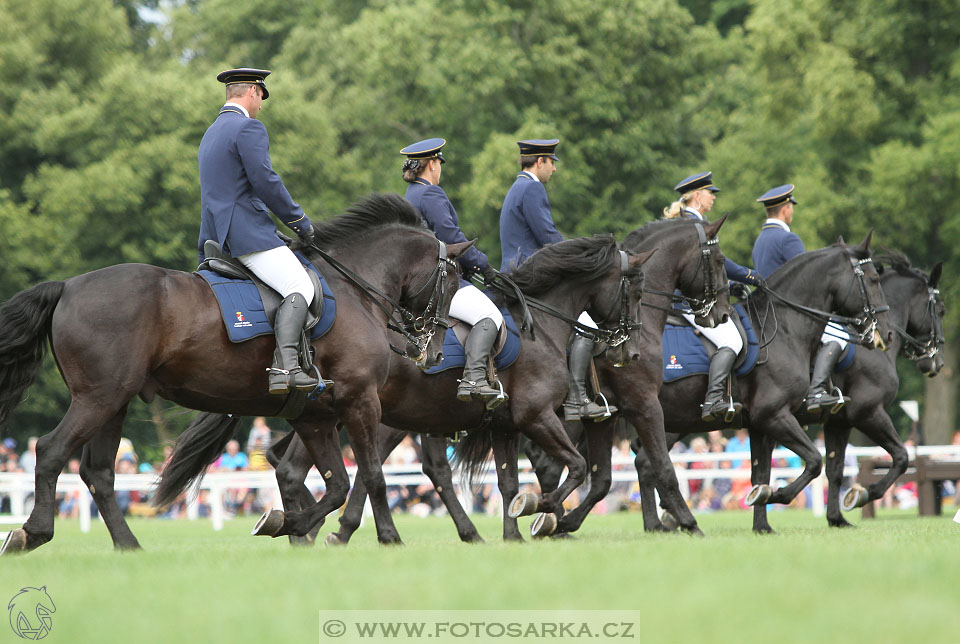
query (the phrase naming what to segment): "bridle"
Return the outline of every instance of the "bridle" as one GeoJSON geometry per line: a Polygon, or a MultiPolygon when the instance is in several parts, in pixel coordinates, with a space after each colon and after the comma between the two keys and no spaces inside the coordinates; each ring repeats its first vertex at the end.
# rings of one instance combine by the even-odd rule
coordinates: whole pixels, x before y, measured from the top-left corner
{"type": "Polygon", "coordinates": [[[416,300],[427,288],[432,287],[433,292],[421,315],[417,315],[365,280],[315,244],[310,244],[309,248],[316,252],[328,263],[348,280],[359,288],[388,318],[388,327],[404,336],[408,343],[407,350],[401,350],[390,343],[390,348],[396,353],[419,363],[423,360],[426,350],[438,327],[445,329],[450,327],[449,319],[440,315],[440,306],[445,301],[447,276],[450,271],[457,272],[456,262],[448,257],[446,245],[437,239],[439,247],[437,264],[425,282],[410,295],[403,298],[408,302],[416,300]],[[384,300],[389,306],[385,305],[380,299],[384,300]]]}
{"type": "Polygon", "coordinates": [[[660,309],[674,314],[681,313],[687,313],[697,317],[704,317],[708,316],[717,302],[720,294],[729,288],[725,285],[718,287],[718,279],[712,264],[712,251],[718,244],[718,238],[707,239],[702,222],[696,221],[694,225],[698,235],[699,247],[699,260],[694,275],[703,272],[704,278],[703,298],[697,298],[689,297],[677,292],[669,292],[645,287],[642,292],[669,297],[675,303],[685,304],[690,308],[678,309],[664,307],[644,301],[643,306],[660,309]]]}
{"type": "Polygon", "coordinates": [[[942,350],[945,343],[942,325],[942,321],[937,313],[937,303],[940,296],[939,289],[927,285],[928,295],[924,321],[928,316],[931,320],[931,330],[925,341],[915,338],[904,329],[894,326],[895,331],[904,339],[903,353],[908,359],[919,362],[924,359],[934,359],[942,350]]]}

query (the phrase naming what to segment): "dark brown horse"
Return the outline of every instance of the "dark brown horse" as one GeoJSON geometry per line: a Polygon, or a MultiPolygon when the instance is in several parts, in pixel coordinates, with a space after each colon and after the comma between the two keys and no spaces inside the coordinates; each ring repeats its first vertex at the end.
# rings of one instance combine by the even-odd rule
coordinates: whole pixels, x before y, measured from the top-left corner
{"type": "MultiPolygon", "coordinates": [[[[71,393],[71,405],[57,428],[38,440],[35,507],[24,526],[10,533],[1,551],[32,550],[53,538],[56,480],[70,455],[83,445],[80,475],[91,491],[117,548],[140,547],[119,511],[113,492],[113,466],[127,405],[134,395],[148,401],[158,395],[184,406],[205,411],[269,416],[277,413],[285,400],[268,394],[265,366],[271,363],[274,341],[268,336],[235,345],[228,340],[217,302],[207,283],[197,275],[143,264],[112,266],[60,282],[46,282],[18,294],[0,307],[4,328],[0,341],[0,424],[6,419],[36,376],[48,339],[57,365],[71,393]]],[[[413,311],[422,311],[432,302],[434,318],[444,319],[457,283],[457,274],[446,266],[473,242],[448,246],[446,259],[439,257],[441,247],[435,237],[421,226],[419,214],[399,195],[373,195],[336,219],[317,226],[317,237],[326,249],[356,271],[384,295],[413,311]]],[[[384,381],[391,352],[384,335],[387,312],[339,274],[318,262],[337,297],[338,317],[330,332],[316,344],[316,363],[336,382],[332,392],[309,404],[294,428],[315,418],[340,418],[352,436],[361,473],[370,488],[385,494],[375,444],[380,408],[376,393],[384,381]]],[[[423,362],[428,365],[440,360],[442,332],[430,339],[423,362]]],[[[398,538],[387,515],[381,539],[398,538]]],[[[208,445],[209,464],[223,445],[208,445]]]]}
{"type": "Polygon", "coordinates": [[[852,525],[842,516],[839,498],[845,452],[851,429],[856,427],[890,454],[892,461],[887,474],[867,488],[855,484],[845,495],[842,510],[848,511],[880,498],[908,466],[908,454],[886,410],[894,401],[900,384],[896,368],[896,355],[901,352],[916,363],[921,372],[930,377],[935,377],[943,365],[942,351],[944,344],[942,320],[945,310],[938,288],[942,273],[942,263],[936,264],[929,275],[911,266],[906,256],[891,253],[877,259],[886,267],[881,277],[881,284],[890,308],[889,317],[897,332],[888,352],[858,351],[849,369],[833,376],[834,383],[851,399],[837,414],[829,416],[823,425],[826,451],[826,475],[829,483],[826,512],[828,524],[835,527],[848,527],[852,525]]]}
{"type": "MultiPolygon", "coordinates": [[[[623,380],[619,390],[633,395],[627,408],[628,415],[642,407],[641,401],[651,397],[657,409],[656,392],[651,383],[659,383],[662,371],[650,368],[651,355],[660,365],[659,348],[664,322],[674,289],[678,288],[714,320],[721,320],[729,309],[726,297],[718,285],[725,284],[723,255],[716,246],[716,235],[724,220],[703,227],[685,219],[647,225],[630,235],[625,245],[632,253],[660,249],[643,267],[646,306],[641,311],[642,326],[640,339],[642,348],[639,359],[630,361],[612,372],[623,380]]],[[[464,442],[469,446],[472,435],[481,439],[470,451],[482,462],[492,444],[503,499],[512,499],[518,487],[516,479],[516,434],[494,430],[470,432],[464,442]]],[[[476,530],[463,511],[451,489],[449,467],[443,455],[444,445],[425,435],[423,439],[424,470],[433,481],[457,526],[462,540],[476,540],[476,530]]],[[[311,459],[298,439],[292,437],[272,449],[278,479],[285,501],[293,507],[297,496],[312,503],[302,482],[311,464],[311,459]]],[[[328,538],[328,542],[346,542],[359,524],[364,500],[363,488],[358,486],[352,493],[342,517],[340,530],[328,538]]],[[[662,427],[648,425],[635,416],[638,431],[653,451],[660,445],[663,461],[669,465],[662,427]]],[[[403,433],[387,428],[381,430],[381,456],[385,456],[402,439],[403,433]]],[[[520,539],[515,516],[509,516],[509,505],[505,507],[504,534],[507,539],[520,539]]],[[[610,423],[590,424],[589,435],[606,430],[610,423]]],[[[674,476],[673,481],[676,503],[684,503],[674,476]]],[[[550,532],[541,521],[537,533],[550,532]]],[[[619,357],[604,358],[610,365],[619,357]]],[[[542,450],[536,443],[530,442],[531,447],[542,450]]]]}
{"type": "MultiPolygon", "coordinates": [[[[516,362],[499,376],[510,396],[509,403],[496,408],[489,419],[481,403],[456,401],[457,373],[451,370],[428,376],[401,360],[391,360],[389,377],[379,394],[385,423],[403,430],[444,436],[489,422],[498,428],[498,434],[522,432],[570,470],[568,482],[538,500],[544,508],[560,508],[563,500],[585,477],[585,462],[569,442],[555,413],[565,398],[567,387],[565,348],[577,316],[586,309],[602,327],[615,331],[622,340],[618,348],[625,361],[635,360],[640,352],[632,325],[641,291],[639,266],[654,253],[648,252],[635,255],[620,252],[614,239],[609,236],[575,239],[550,245],[532,256],[512,277],[527,296],[534,297],[550,311],[534,309],[534,336],[521,332],[522,349],[516,362]]],[[[298,432],[312,458],[299,461],[302,466],[313,460],[326,479],[327,491],[322,501],[300,511],[267,513],[255,529],[256,534],[304,536],[346,498],[350,485],[340,458],[335,421],[313,426],[312,433],[298,432]]],[[[289,486],[282,472],[277,478],[286,489],[284,507],[304,508],[298,497],[306,470],[302,468],[289,486]]],[[[351,516],[340,520],[344,542],[360,523],[351,516]]],[[[357,480],[354,495],[361,503],[368,484],[357,480]]],[[[505,525],[505,539],[519,538],[519,533],[505,525]]],[[[186,443],[202,440],[185,432],[180,441],[186,443]]],[[[515,316],[520,314],[516,304],[510,306],[515,316]]],[[[516,455],[512,467],[516,471],[516,455]]]]}
{"type": "MultiPolygon", "coordinates": [[[[870,261],[870,236],[857,248],[839,244],[795,258],[770,277],[770,288],[783,295],[783,300],[765,292],[753,293],[748,307],[754,327],[761,330],[761,317],[767,320],[766,331],[757,331],[769,341],[766,360],[749,374],[735,379],[734,396],[744,404],[743,425],[751,428],[751,450],[764,443],[757,437],[766,435],[800,455],[806,467],[798,480],[776,491],[764,486],[769,476],[769,454],[765,466],[759,454],[753,458],[755,529],[759,532],[771,531],[765,517],[765,502],[787,503],[821,472],[822,458],[795,418],[808,387],[810,356],[815,353],[826,317],[799,310],[787,302],[858,317],[865,345],[871,346],[878,334],[885,344],[893,340],[893,331],[885,311],[886,307],[877,272],[870,261]],[[770,328],[776,319],[777,329],[770,328]]],[[[672,446],[682,434],[729,428],[728,424],[707,425],[700,420],[697,403],[702,397],[706,379],[695,375],[663,386],[660,392],[667,446],[672,446]]],[[[610,462],[613,428],[600,437],[587,433],[592,474],[590,493],[583,503],[565,517],[560,529],[576,529],[596,502],[605,497],[611,483],[610,462]]],[[[652,467],[645,446],[635,444],[642,499],[654,499],[654,486],[665,499],[662,480],[668,474],[659,463],[652,467]]],[[[549,489],[558,476],[559,467],[537,454],[535,463],[543,489],[549,489]]],[[[643,503],[644,528],[648,530],[664,530],[654,503],[643,503]]],[[[677,504],[662,503],[684,528],[690,514],[685,502],[679,507],[682,517],[675,515],[677,504]]],[[[576,425],[566,425],[574,441],[580,436],[576,425]]]]}

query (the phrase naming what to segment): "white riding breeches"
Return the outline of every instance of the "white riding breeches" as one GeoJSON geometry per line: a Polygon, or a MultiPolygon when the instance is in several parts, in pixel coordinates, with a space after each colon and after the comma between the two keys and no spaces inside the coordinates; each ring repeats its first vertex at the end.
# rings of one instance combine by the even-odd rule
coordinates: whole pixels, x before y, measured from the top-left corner
{"type": "Polygon", "coordinates": [[[835,342],[839,344],[842,351],[847,345],[851,335],[840,325],[830,321],[826,326],[823,334],[821,338],[821,343],[826,344],[830,342],[835,342]]]}
{"type": "Polygon", "coordinates": [[[503,324],[503,316],[494,303],[481,291],[473,285],[459,287],[452,299],[449,312],[451,316],[473,326],[482,319],[489,318],[493,320],[499,330],[503,324]]]}
{"type": "Polygon", "coordinates": [[[239,261],[269,286],[278,292],[284,298],[293,293],[299,293],[310,303],[314,299],[315,293],[313,284],[303,265],[289,248],[285,246],[282,246],[263,251],[258,251],[237,257],[239,261]]]}
{"type": "Polygon", "coordinates": [[[705,337],[713,343],[718,349],[723,348],[728,348],[734,351],[738,356],[743,347],[743,342],[739,332],[733,320],[731,319],[713,328],[705,327],[698,325],[694,322],[694,315],[685,313],[682,316],[705,337]]]}

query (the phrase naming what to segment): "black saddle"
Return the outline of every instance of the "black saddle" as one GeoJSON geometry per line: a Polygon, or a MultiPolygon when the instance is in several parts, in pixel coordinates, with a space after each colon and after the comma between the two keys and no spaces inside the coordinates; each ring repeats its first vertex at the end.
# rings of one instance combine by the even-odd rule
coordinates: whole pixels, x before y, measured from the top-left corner
{"type": "MultiPolygon", "coordinates": [[[[233,279],[251,280],[256,286],[261,297],[265,313],[270,324],[274,324],[277,309],[282,301],[281,295],[276,291],[264,283],[235,258],[224,254],[219,244],[212,240],[207,240],[204,244],[204,261],[199,265],[197,270],[209,270],[233,279]]],[[[308,330],[314,327],[319,320],[322,309],[323,296],[321,283],[316,272],[310,270],[306,270],[314,286],[315,296],[310,305],[306,322],[304,328],[308,330]]]]}

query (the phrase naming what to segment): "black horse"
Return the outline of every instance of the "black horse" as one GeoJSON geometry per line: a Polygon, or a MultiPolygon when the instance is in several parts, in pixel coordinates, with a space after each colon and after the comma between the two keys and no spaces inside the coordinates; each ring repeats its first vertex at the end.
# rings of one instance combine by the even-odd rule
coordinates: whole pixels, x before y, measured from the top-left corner
{"type": "MultiPolygon", "coordinates": [[[[122,517],[113,494],[114,461],[129,400],[138,395],[148,402],[158,395],[184,406],[205,411],[271,416],[279,413],[285,399],[267,394],[266,366],[272,361],[274,338],[265,337],[238,344],[229,342],[215,297],[205,281],[195,274],[138,264],[108,267],[61,282],[46,282],[20,293],[0,307],[5,330],[0,335],[0,424],[9,416],[37,374],[48,340],[58,367],[71,393],[71,405],[57,428],[38,440],[34,510],[22,528],[10,532],[0,552],[31,550],[53,538],[56,480],[70,455],[83,446],[80,474],[95,499],[117,548],[136,548],[140,546],[122,517]]],[[[434,364],[441,358],[442,332],[425,341],[446,316],[458,277],[447,265],[472,245],[472,241],[447,247],[445,258],[435,237],[421,226],[419,214],[399,195],[372,195],[342,216],[317,226],[317,236],[331,253],[358,267],[368,282],[384,296],[417,312],[432,307],[422,347],[424,365],[434,364]]],[[[384,378],[391,353],[383,332],[389,310],[332,270],[324,270],[338,301],[338,317],[332,329],[316,346],[316,362],[336,383],[331,393],[308,405],[302,418],[339,416],[352,434],[362,475],[373,488],[379,464],[372,441],[379,423],[379,402],[375,394],[384,378]]],[[[211,463],[217,454],[207,454],[211,463]]]]}
{"type": "Polygon", "coordinates": [[[890,306],[889,317],[897,332],[888,352],[857,352],[850,368],[833,376],[835,384],[851,399],[837,414],[829,416],[823,424],[826,453],[826,474],[828,481],[827,521],[830,526],[847,527],[852,525],[842,516],[839,498],[845,452],[851,429],[856,427],[890,454],[892,462],[888,472],[868,488],[855,484],[844,497],[842,509],[848,511],[880,498],[908,466],[908,454],[890,418],[885,410],[894,400],[900,384],[896,369],[896,355],[901,352],[916,363],[921,372],[930,377],[936,377],[943,365],[942,351],[944,344],[942,320],[945,310],[938,288],[942,273],[942,263],[937,263],[928,275],[912,266],[904,255],[891,253],[877,259],[886,267],[881,277],[882,289],[890,306]]]}
{"type": "MultiPolygon", "coordinates": [[[[855,316],[864,346],[872,347],[879,336],[881,346],[893,340],[893,331],[885,315],[886,306],[876,270],[871,263],[869,246],[872,234],[860,245],[854,248],[839,244],[801,255],[781,267],[768,281],[771,292],[759,291],[750,296],[747,307],[754,327],[760,331],[766,359],[747,375],[734,380],[733,395],[743,403],[742,425],[751,428],[751,450],[762,441],[754,437],[765,436],[791,449],[804,460],[804,471],[796,481],[776,491],[760,486],[769,478],[769,457],[765,468],[759,455],[754,455],[752,500],[755,508],[755,531],[771,531],[765,517],[765,502],[787,503],[821,472],[822,458],[793,415],[801,406],[808,387],[810,357],[817,348],[827,316],[813,312],[836,311],[842,315],[855,316]]],[[[733,427],[721,422],[706,424],[699,418],[698,402],[704,397],[705,377],[692,376],[663,386],[658,397],[662,406],[667,445],[672,446],[681,435],[733,427]]],[[[576,530],[582,521],[594,504],[605,496],[610,486],[611,428],[600,442],[588,435],[591,466],[591,489],[586,501],[564,518],[561,528],[576,530]]],[[[652,499],[655,486],[665,498],[661,483],[662,468],[651,468],[643,445],[634,445],[642,499],[652,499]]],[[[536,467],[543,489],[549,489],[558,475],[558,467],[536,453],[536,467]]],[[[642,504],[645,530],[666,530],[653,503],[642,504]]],[[[690,512],[685,503],[679,508],[685,517],[690,512]]],[[[673,515],[677,504],[663,505],[673,515]]],[[[568,425],[572,438],[579,428],[568,425]]]]}
{"type": "MultiPolygon", "coordinates": [[[[540,297],[545,312],[534,309],[535,335],[521,333],[522,349],[516,363],[499,376],[510,396],[509,403],[492,411],[492,422],[510,434],[521,431],[570,469],[570,481],[540,500],[545,508],[561,507],[562,500],[585,478],[585,463],[567,438],[554,411],[563,402],[567,386],[565,347],[577,315],[584,310],[589,311],[603,328],[623,342],[618,347],[627,362],[639,355],[632,321],[640,295],[640,265],[654,253],[631,254],[620,252],[612,236],[590,237],[551,244],[532,257],[511,277],[530,297],[540,297]]],[[[487,422],[488,413],[480,403],[456,401],[457,374],[450,370],[427,376],[404,360],[391,360],[389,374],[378,394],[385,424],[402,429],[444,436],[487,422]]],[[[304,536],[347,498],[350,483],[340,457],[335,418],[313,424],[310,432],[297,432],[319,470],[326,478],[327,491],[322,500],[300,512],[299,486],[283,497],[298,510],[285,513],[277,510],[266,513],[255,529],[255,534],[304,536]]],[[[177,446],[186,455],[191,453],[190,444],[203,438],[184,432],[177,446]]],[[[198,475],[200,462],[194,459],[186,470],[198,475]]],[[[359,524],[359,516],[355,526],[341,521],[341,530],[354,531],[359,524]]],[[[367,481],[358,479],[355,490],[370,489],[367,481]]],[[[515,303],[510,307],[515,317],[521,313],[515,303]]],[[[374,494],[370,498],[375,510],[379,502],[374,494]]],[[[385,493],[381,505],[388,514],[385,493]]],[[[179,460],[175,452],[170,464],[179,460]]]]}

